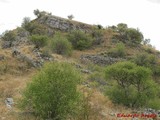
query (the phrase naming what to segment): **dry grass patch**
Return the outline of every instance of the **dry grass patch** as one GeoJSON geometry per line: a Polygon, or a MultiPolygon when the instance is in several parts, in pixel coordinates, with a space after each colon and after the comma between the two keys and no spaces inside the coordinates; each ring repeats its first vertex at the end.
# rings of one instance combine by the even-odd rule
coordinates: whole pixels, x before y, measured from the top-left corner
{"type": "Polygon", "coordinates": [[[88,118],[90,118],[87,120],[115,120],[119,119],[117,117],[117,113],[132,113],[132,110],[123,106],[119,105],[115,105],[108,99],[109,98],[105,96],[97,90],[95,89],[88,88],[83,86],[79,86],[81,87],[79,88],[81,92],[85,95],[85,100],[88,104],[85,105],[88,106],[88,113],[85,114],[88,114],[88,118]]]}
{"type": "Polygon", "coordinates": [[[21,96],[21,94],[22,90],[26,87],[26,83],[30,81],[32,77],[35,73],[35,71],[31,70],[33,71],[28,72],[28,74],[23,74],[23,76],[19,76],[6,74],[0,77],[4,78],[2,79],[4,80],[0,81],[0,120],[36,120],[36,119],[33,115],[25,113],[22,113],[17,107],[17,103],[18,105],[17,101],[21,96]],[[7,108],[7,106],[5,104],[5,99],[7,98],[11,98],[9,97],[13,98],[14,102],[14,104],[12,108],[12,109],[7,108]]]}

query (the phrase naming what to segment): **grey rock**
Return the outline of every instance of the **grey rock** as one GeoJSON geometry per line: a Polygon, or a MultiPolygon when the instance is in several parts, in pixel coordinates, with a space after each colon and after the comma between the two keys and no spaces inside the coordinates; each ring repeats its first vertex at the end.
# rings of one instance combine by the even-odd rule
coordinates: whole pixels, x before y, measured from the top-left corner
{"type": "Polygon", "coordinates": [[[90,74],[91,72],[90,71],[85,69],[81,69],[81,72],[86,74],[90,74]]]}
{"type": "Polygon", "coordinates": [[[20,49],[18,49],[14,47],[12,50],[12,55],[13,57],[18,55],[21,54],[19,50],[20,49]]]}
{"type": "Polygon", "coordinates": [[[76,68],[81,68],[83,67],[79,64],[75,64],[76,68]]]}
{"type": "Polygon", "coordinates": [[[6,106],[10,109],[12,109],[12,105],[14,104],[13,98],[6,98],[5,102],[6,106]]]}
{"type": "Polygon", "coordinates": [[[99,55],[81,55],[80,59],[83,60],[87,59],[94,63],[94,64],[103,65],[110,65],[117,62],[122,61],[126,60],[125,59],[117,58],[108,57],[108,56],[105,57],[98,54],[99,55]]]}
{"type": "Polygon", "coordinates": [[[8,48],[14,47],[18,46],[22,44],[30,43],[29,39],[28,41],[29,34],[30,33],[24,30],[23,31],[19,31],[16,36],[15,40],[4,41],[3,39],[2,43],[2,47],[3,49],[8,48]]]}
{"type": "Polygon", "coordinates": [[[50,61],[51,61],[55,60],[52,58],[47,59],[50,61]]]}
{"type": "Polygon", "coordinates": [[[12,52],[12,56],[15,57],[20,60],[26,62],[30,65],[34,67],[39,67],[43,65],[41,64],[43,64],[41,59],[37,60],[33,60],[31,56],[28,56],[19,51],[17,48],[13,48],[12,52]]]}
{"type": "Polygon", "coordinates": [[[29,32],[23,29],[24,30],[19,31],[18,34],[19,37],[27,37],[31,34],[29,32]]]}

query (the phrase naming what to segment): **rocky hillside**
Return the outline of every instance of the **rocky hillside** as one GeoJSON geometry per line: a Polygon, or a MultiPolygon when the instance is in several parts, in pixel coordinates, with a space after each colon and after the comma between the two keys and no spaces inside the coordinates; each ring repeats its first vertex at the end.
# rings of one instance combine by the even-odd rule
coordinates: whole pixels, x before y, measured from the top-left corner
{"type": "MultiPolygon", "coordinates": [[[[160,94],[158,90],[157,96],[155,102],[150,106],[137,107],[133,108],[122,104],[118,104],[111,100],[109,96],[106,94],[106,90],[112,89],[115,84],[114,82],[106,80],[105,73],[106,68],[117,63],[128,61],[137,64],[135,65],[146,67],[152,71],[151,79],[159,86],[160,82],[160,52],[154,49],[144,37],[140,31],[133,28],[129,28],[126,24],[121,23],[116,26],[111,26],[104,28],[100,25],[91,25],[68,19],[61,18],[50,14],[46,12],[39,12],[35,20],[31,21],[26,18],[25,17],[22,26],[10,31],[5,32],[2,36],[0,42],[1,45],[0,52],[0,119],[5,120],[29,120],[41,119],[34,115],[31,111],[26,111],[20,110],[18,106],[22,93],[26,86],[26,84],[32,81],[32,77],[42,68],[45,63],[52,62],[66,62],[70,64],[80,71],[84,81],[78,86],[80,92],[85,93],[87,101],[86,107],[90,110],[87,112],[88,120],[106,119],[108,120],[112,119],[116,120],[120,118],[122,119],[126,117],[121,114],[129,115],[138,114],[136,115],[148,114],[152,114],[156,116],[154,119],[159,119],[160,111],[159,96],[160,94]],[[118,113],[122,115],[118,117],[118,113]]],[[[146,119],[146,116],[140,117],[139,115],[139,119],[146,119]]],[[[130,119],[134,116],[126,118],[130,119]]],[[[153,119],[153,116],[149,117],[153,119]]],[[[79,119],[83,119],[80,116],[79,119]]]]}

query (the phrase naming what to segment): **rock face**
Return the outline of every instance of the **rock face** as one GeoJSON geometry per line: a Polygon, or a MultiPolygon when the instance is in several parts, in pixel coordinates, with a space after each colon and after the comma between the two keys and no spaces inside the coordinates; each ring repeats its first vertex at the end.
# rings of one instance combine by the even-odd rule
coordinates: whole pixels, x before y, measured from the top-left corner
{"type": "Polygon", "coordinates": [[[44,15],[46,16],[42,16],[42,17],[37,19],[38,22],[42,24],[44,24],[54,29],[58,29],[59,30],[64,31],[68,32],[66,31],[76,30],[80,30],[86,32],[90,32],[92,27],[91,25],[86,24],[70,20],[66,19],[51,15],[44,15]]]}
{"type": "Polygon", "coordinates": [[[42,64],[42,62],[36,60],[32,60],[34,59],[30,56],[28,56],[24,54],[17,49],[14,48],[12,51],[12,56],[15,57],[20,60],[26,62],[30,65],[34,67],[40,67],[42,64]]]}
{"type": "Polygon", "coordinates": [[[94,64],[103,65],[110,65],[117,62],[121,61],[125,61],[125,59],[117,58],[113,58],[108,56],[94,55],[81,55],[81,58],[79,58],[83,61],[88,61],[88,60],[94,63],[94,64]]]}
{"type": "Polygon", "coordinates": [[[14,41],[10,40],[11,41],[2,41],[2,48],[4,49],[17,46],[24,44],[29,43],[28,37],[30,36],[29,32],[28,32],[24,30],[22,31],[20,31],[18,32],[16,37],[14,41]]]}
{"type": "Polygon", "coordinates": [[[12,56],[17,58],[17,59],[25,62],[29,64],[28,65],[32,66],[33,67],[41,67],[44,63],[44,61],[51,61],[54,59],[50,57],[43,57],[43,56],[40,51],[36,50],[33,51],[34,55],[34,58],[28,55],[23,54],[19,49],[13,48],[12,51],[12,56]]]}
{"type": "Polygon", "coordinates": [[[29,43],[28,37],[30,36],[29,32],[25,31],[21,31],[21,33],[20,31],[16,37],[16,40],[12,42],[12,46],[20,46],[18,45],[29,43]]]}

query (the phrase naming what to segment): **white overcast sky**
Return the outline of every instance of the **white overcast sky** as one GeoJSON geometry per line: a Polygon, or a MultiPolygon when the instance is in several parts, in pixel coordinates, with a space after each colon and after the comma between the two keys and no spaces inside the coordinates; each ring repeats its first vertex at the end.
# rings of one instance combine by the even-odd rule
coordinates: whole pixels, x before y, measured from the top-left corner
{"type": "Polygon", "coordinates": [[[91,24],[100,24],[104,26],[105,27],[111,25],[116,25],[119,23],[124,23],[128,24],[129,27],[139,28],[142,33],[143,33],[145,38],[150,38],[151,40],[151,44],[160,50],[160,0],[0,0],[0,34],[6,30],[9,30],[21,25],[23,17],[29,17],[32,19],[36,18],[35,17],[32,10],[36,9],[43,10],[48,12],[52,12],[53,15],[56,15],[62,17],[67,18],[68,15],[73,14],[75,18],[73,19],[75,20],[91,24]]]}

